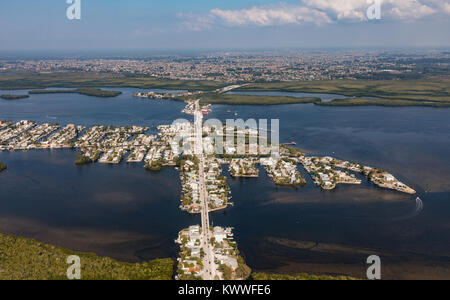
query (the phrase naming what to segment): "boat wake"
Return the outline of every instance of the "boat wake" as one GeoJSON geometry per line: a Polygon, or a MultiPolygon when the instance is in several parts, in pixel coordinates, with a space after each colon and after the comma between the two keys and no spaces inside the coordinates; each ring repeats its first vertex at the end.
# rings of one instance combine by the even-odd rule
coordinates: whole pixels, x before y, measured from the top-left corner
{"type": "Polygon", "coordinates": [[[413,218],[417,216],[422,212],[424,207],[423,202],[418,196],[415,201],[416,201],[416,206],[414,211],[404,216],[397,218],[393,219],[393,221],[398,221],[405,220],[413,218]]]}

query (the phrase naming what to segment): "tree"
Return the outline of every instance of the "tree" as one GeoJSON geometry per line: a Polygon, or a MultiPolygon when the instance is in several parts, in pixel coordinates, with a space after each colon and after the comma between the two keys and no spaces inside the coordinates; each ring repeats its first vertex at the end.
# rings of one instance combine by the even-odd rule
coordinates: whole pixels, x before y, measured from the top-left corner
{"type": "Polygon", "coordinates": [[[251,272],[251,270],[248,266],[243,263],[239,263],[239,265],[235,272],[238,279],[246,279],[250,276],[251,272]]]}
{"type": "Polygon", "coordinates": [[[231,268],[224,264],[220,264],[219,269],[222,273],[225,280],[232,280],[232,278],[233,272],[231,268]]]}
{"type": "Polygon", "coordinates": [[[93,162],[90,158],[86,156],[81,154],[82,153],[77,153],[76,155],[77,157],[75,161],[75,164],[80,165],[88,164],[93,162]]]}

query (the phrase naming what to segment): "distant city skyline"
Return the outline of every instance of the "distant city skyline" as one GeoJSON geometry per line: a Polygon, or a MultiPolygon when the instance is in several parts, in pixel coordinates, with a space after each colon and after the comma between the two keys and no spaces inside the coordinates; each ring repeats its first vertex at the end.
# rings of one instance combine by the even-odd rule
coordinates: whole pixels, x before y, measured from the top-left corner
{"type": "Polygon", "coordinates": [[[81,0],[81,20],[68,20],[65,12],[69,5],[65,0],[50,0],[32,1],[17,0],[0,2],[0,51],[31,50],[53,50],[138,49],[161,50],[230,49],[322,48],[345,47],[381,48],[386,47],[450,47],[450,0],[382,0],[381,5],[381,20],[369,20],[367,10],[372,4],[364,0],[289,0],[281,2],[270,0],[231,0],[227,1],[207,0],[130,1],[81,0]]]}

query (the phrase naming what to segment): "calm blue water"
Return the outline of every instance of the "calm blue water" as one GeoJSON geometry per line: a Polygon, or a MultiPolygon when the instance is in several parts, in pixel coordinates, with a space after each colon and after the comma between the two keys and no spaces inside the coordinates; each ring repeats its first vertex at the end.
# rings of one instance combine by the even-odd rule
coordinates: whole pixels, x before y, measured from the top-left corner
{"type": "MultiPolygon", "coordinates": [[[[177,118],[182,117],[186,118],[181,112],[185,105],[180,102],[163,100],[145,99],[132,97],[132,94],[138,91],[147,91],[128,88],[110,89],[113,90],[119,90],[123,93],[117,97],[111,98],[101,98],[78,95],[78,94],[53,94],[30,95],[30,98],[13,101],[0,100],[0,105],[1,119],[19,120],[24,119],[32,119],[38,122],[50,122],[63,124],[72,123],[81,124],[87,126],[101,124],[109,124],[119,126],[133,124],[137,125],[156,126],[160,124],[170,123],[177,118]]],[[[14,93],[21,94],[25,94],[29,91],[0,91],[0,94],[9,94],[14,93]]],[[[152,90],[160,93],[163,90],[152,90]]]]}
{"type": "MultiPolygon", "coordinates": [[[[229,179],[235,206],[212,215],[213,224],[234,226],[239,247],[251,267],[256,270],[293,273],[300,272],[343,274],[364,277],[367,266],[364,261],[370,253],[382,256],[384,278],[450,278],[450,155],[450,109],[361,107],[341,108],[299,104],[267,107],[215,105],[210,116],[224,120],[228,118],[275,118],[280,120],[282,142],[296,141],[298,146],[312,153],[330,155],[386,169],[417,190],[424,203],[424,211],[416,211],[415,197],[377,188],[364,181],[361,186],[339,186],[336,190],[324,192],[314,186],[308,178],[308,185],[299,189],[277,188],[262,171],[259,179],[229,179]]],[[[176,255],[176,245],[172,242],[180,229],[198,222],[200,218],[183,213],[178,209],[180,185],[177,171],[169,168],[160,173],[147,173],[140,164],[112,166],[94,165],[78,168],[73,165],[75,154],[70,150],[56,151],[0,152],[0,160],[8,164],[9,169],[0,175],[0,231],[34,238],[77,250],[89,251],[131,261],[176,255]]],[[[137,89],[113,89],[124,91],[123,95],[108,100],[73,94],[33,95],[28,99],[13,101],[0,100],[0,119],[22,120],[27,119],[43,122],[73,123],[85,125],[99,124],[156,126],[180,118],[190,118],[180,113],[184,103],[161,100],[138,99],[130,96],[137,89]]]]}

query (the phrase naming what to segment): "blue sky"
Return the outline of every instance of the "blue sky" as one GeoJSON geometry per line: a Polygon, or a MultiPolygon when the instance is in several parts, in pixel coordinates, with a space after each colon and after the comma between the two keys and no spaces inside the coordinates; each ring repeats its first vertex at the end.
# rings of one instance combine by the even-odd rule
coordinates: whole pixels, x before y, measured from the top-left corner
{"type": "Polygon", "coordinates": [[[81,20],[68,20],[66,16],[67,0],[0,0],[0,50],[71,49],[242,49],[297,47],[301,48],[342,47],[450,47],[450,0],[383,0],[381,7],[382,20],[371,20],[367,18],[367,0],[289,0],[282,1],[264,0],[229,0],[225,1],[209,0],[113,0],[81,0],[82,13],[81,20]]]}

